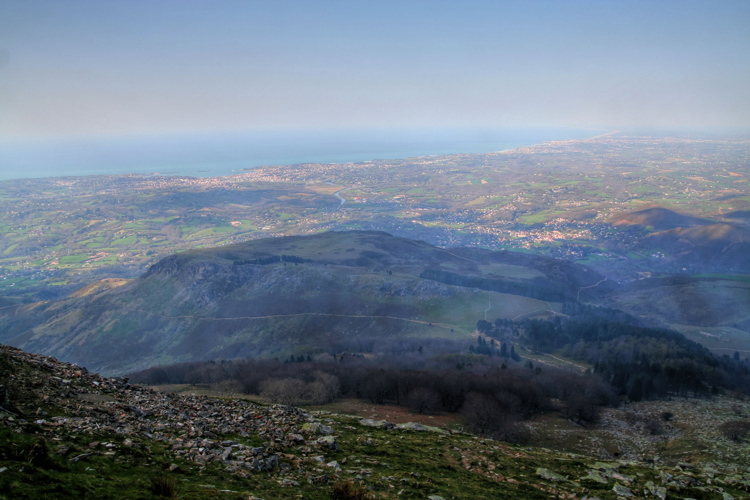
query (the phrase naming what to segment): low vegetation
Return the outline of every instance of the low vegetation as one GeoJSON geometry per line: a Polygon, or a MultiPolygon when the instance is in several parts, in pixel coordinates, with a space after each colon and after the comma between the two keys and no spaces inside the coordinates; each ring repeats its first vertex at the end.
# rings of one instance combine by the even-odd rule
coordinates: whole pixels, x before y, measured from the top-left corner
{"type": "MultiPolygon", "coordinates": [[[[747,402],[722,398],[711,401],[691,398],[660,404],[642,402],[615,409],[602,409],[602,424],[588,424],[585,429],[553,413],[541,414],[524,424],[527,439],[544,447],[514,445],[454,429],[439,429],[415,424],[396,426],[391,423],[326,412],[306,412],[285,406],[264,406],[237,400],[159,393],[116,379],[107,379],[69,364],[3,347],[0,356],[0,383],[8,390],[0,411],[0,499],[71,498],[274,498],[347,499],[426,498],[433,494],[447,499],[500,498],[528,499],[597,497],[604,500],[626,497],[686,497],[712,499],[743,498],[750,490],[746,474],[748,444],[719,434],[722,421],[738,420],[735,410],[748,412],[747,402]],[[644,427],[653,414],[664,423],[659,436],[644,427]],[[666,422],[659,417],[660,410],[674,413],[666,422]],[[593,448],[571,452],[565,448],[585,447],[589,441],[593,448]],[[547,438],[558,450],[549,449],[547,438]]],[[[477,413],[477,427],[498,407],[484,396],[472,395],[466,409],[477,413]]]]}

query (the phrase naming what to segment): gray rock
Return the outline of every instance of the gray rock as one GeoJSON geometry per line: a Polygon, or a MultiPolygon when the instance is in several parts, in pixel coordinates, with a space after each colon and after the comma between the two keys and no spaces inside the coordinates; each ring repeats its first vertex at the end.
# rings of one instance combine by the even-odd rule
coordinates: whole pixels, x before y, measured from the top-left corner
{"type": "Polygon", "coordinates": [[[645,485],[645,491],[650,494],[659,498],[662,500],[666,500],[666,488],[660,486],[656,486],[652,481],[648,481],[645,485]]]}
{"type": "Polygon", "coordinates": [[[385,420],[376,420],[364,418],[359,421],[360,425],[377,428],[386,429],[391,429],[395,427],[395,424],[392,423],[385,420]]]}
{"type": "Polygon", "coordinates": [[[617,495],[625,497],[635,497],[635,496],[632,491],[628,488],[619,484],[615,484],[612,489],[617,495]]]}
{"type": "Polygon", "coordinates": [[[318,445],[329,449],[333,451],[338,451],[339,449],[336,439],[332,436],[324,436],[315,441],[318,445]]]}
{"type": "Polygon", "coordinates": [[[626,483],[630,483],[633,481],[633,477],[620,473],[616,471],[608,471],[608,476],[616,480],[618,480],[626,483]]]}
{"type": "Polygon", "coordinates": [[[305,443],[305,439],[302,435],[293,433],[290,433],[287,437],[288,441],[292,442],[296,444],[303,444],[305,443]]]}
{"type": "Polygon", "coordinates": [[[665,487],[660,486],[656,486],[654,489],[653,495],[655,495],[656,496],[662,500],[666,500],[667,495],[667,491],[665,487]]]}
{"type": "Polygon", "coordinates": [[[608,484],[607,478],[604,474],[596,470],[591,469],[593,470],[589,470],[587,475],[581,478],[581,480],[588,480],[596,482],[602,484],[608,484]]]}
{"type": "Polygon", "coordinates": [[[329,476],[324,474],[325,475],[314,476],[312,475],[308,477],[308,482],[311,484],[328,484],[330,480],[329,476]]]}
{"type": "Polygon", "coordinates": [[[275,454],[268,457],[264,460],[265,464],[265,469],[267,470],[271,470],[279,466],[278,455],[275,455],[275,454]]]}
{"type": "Polygon", "coordinates": [[[543,479],[557,482],[562,481],[566,481],[566,478],[548,469],[544,468],[537,468],[536,474],[543,479]]]}
{"type": "Polygon", "coordinates": [[[330,435],[334,432],[332,427],[323,425],[318,422],[310,422],[303,425],[301,431],[307,434],[313,434],[330,435]]]}
{"type": "Polygon", "coordinates": [[[405,423],[396,425],[396,428],[400,430],[417,431],[423,432],[428,430],[427,427],[419,423],[413,422],[409,422],[405,423]]]}

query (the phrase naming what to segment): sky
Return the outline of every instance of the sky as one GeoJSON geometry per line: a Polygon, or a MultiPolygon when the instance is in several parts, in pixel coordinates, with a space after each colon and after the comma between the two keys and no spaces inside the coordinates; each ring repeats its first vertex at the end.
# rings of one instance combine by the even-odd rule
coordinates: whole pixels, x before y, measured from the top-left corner
{"type": "Polygon", "coordinates": [[[455,0],[337,1],[317,0],[0,0],[0,139],[225,131],[426,127],[554,126],[607,128],[628,127],[750,127],[750,1],[742,0],[551,0],[455,0]]]}

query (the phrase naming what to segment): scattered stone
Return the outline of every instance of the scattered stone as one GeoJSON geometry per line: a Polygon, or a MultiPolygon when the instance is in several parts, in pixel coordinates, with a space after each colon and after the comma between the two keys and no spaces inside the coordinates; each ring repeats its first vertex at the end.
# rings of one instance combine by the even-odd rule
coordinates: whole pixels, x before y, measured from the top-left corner
{"type": "Polygon", "coordinates": [[[601,462],[597,462],[590,466],[594,469],[600,470],[604,471],[609,470],[617,469],[620,465],[615,463],[614,464],[601,462]]]}
{"type": "Polygon", "coordinates": [[[328,484],[330,480],[328,475],[323,474],[323,475],[316,476],[312,475],[308,477],[308,482],[311,484],[319,485],[320,484],[328,484]]]}
{"type": "Polygon", "coordinates": [[[629,483],[633,482],[634,478],[618,472],[613,470],[614,471],[608,471],[607,475],[611,478],[617,480],[627,483],[629,483]]]}
{"type": "Polygon", "coordinates": [[[615,484],[612,489],[617,495],[624,497],[635,497],[635,496],[632,491],[628,488],[619,484],[615,484]]]}
{"type": "Polygon", "coordinates": [[[568,480],[565,477],[550,470],[545,468],[536,468],[536,474],[543,479],[556,482],[568,480]]]}
{"type": "Polygon", "coordinates": [[[77,455],[77,456],[70,459],[71,462],[77,462],[93,454],[94,453],[82,453],[84,454],[77,455]]]}
{"type": "Polygon", "coordinates": [[[588,480],[596,482],[602,484],[608,484],[607,476],[600,472],[592,469],[593,470],[589,470],[587,475],[581,478],[581,480],[588,480]]]}
{"type": "MultiPolygon", "coordinates": [[[[389,466],[364,456],[353,456],[336,461],[319,454],[340,449],[330,420],[315,421],[322,416],[284,405],[260,406],[243,400],[220,400],[201,396],[160,393],[141,386],[132,386],[119,379],[102,378],[69,364],[46,360],[52,358],[11,350],[11,358],[46,362],[50,373],[58,378],[15,379],[8,383],[27,384],[43,397],[45,405],[61,409],[63,416],[46,416],[35,401],[26,407],[15,401],[26,416],[6,413],[0,416],[2,424],[17,432],[35,423],[34,431],[44,435],[78,435],[87,437],[71,446],[49,442],[46,446],[74,463],[93,455],[121,460],[115,453],[120,448],[135,448],[151,454],[150,447],[156,443],[167,451],[170,472],[213,464],[244,478],[254,474],[278,471],[277,483],[285,487],[297,487],[306,480],[313,484],[327,484],[343,474],[361,479],[379,477],[388,482],[400,482],[396,476],[379,476],[386,471],[361,467],[389,466]],[[242,436],[264,446],[249,446],[247,440],[227,440],[224,436],[242,436]],[[96,441],[86,444],[91,438],[111,441],[96,441]]],[[[711,464],[681,462],[676,468],[657,467],[652,459],[657,480],[643,483],[650,474],[627,475],[618,470],[632,471],[644,465],[625,461],[595,462],[590,469],[580,468],[574,475],[587,474],[578,481],[591,481],[601,486],[615,483],[611,490],[620,497],[648,497],[666,500],[667,493],[688,487],[694,495],[700,490],[707,497],[734,500],[720,485],[732,491],[750,489],[750,468],[746,472],[743,467],[726,468],[711,464]]],[[[437,432],[449,436],[449,431],[413,422],[396,425],[385,420],[360,419],[360,426],[409,432],[437,432]]],[[[378,434],[377,439],[367,434],[367,429],[336,424],[338,429],[359,430],[358,443],[368,445],[376,443],[392,447],[407,436],[401,433],[378,434]]],[[[559,484],[542,486],[563,497],[573,483],[565,476],[544,468],[537,468],[535,476],[559,484]]],[[[499,446],[490,439],[464,438],[495,452],[520,457],[532,449],[499,446]]],[[[499,476],[494,470],[497,465],[482,457],[477,457],[476,470],[499,476]]],[[[500,477],[501,480],[530,482],[528,469],[516,477],[500,477]]],[[[459,452],[471,450],[453,446],[462,438],[456,438],[447,448],[459,452]]],[[[440,499],[437,494],[427,498],[440,499]]]]}
{"type": "Polygon", "coordinates": [[[333,451],[338,451],[339,449],[336,439],[332,436],[323,436],[316,441],[317,445],[324,447],[333,451]]]}
{"type": "Polygon", "coordinates": [[[659,498],[662,500],[666,500],[666,488],[659,486],[655,485],[652,481],[647,481],[645,485],[644,491],[648,494],[650,494],[659,498]]]}
{"type": "Polygon", "coordinates": [[[396,424],[396,428],[400,430],[414,431],[418,431],[423,432],[428,430],[427,427],[419,423],[413,422],[406,422],[408,423],[396,424]]]}
{"type": "Polygon", "coordinates": [[[323,425],[318,422],[310,422],[304,424],[301,429],[302,433],[309,434],[313,434],[330,435],[334,432],[332,427],[323,425]]]}
{"type": "Polygon", "coordinates": [[[376,420],[364,418],[359,421],[359,425],[365,426],[383,429],[391,429],[395,427],[395,424],[392,423],[385,420],[376,420]]]}
{"type": "Polygon", "coordinates": [[[292,443],[297,444],[305,444],[305,439],[302,435],[298,434],[291,433],[287,436],[287,440],[292,443]]]}

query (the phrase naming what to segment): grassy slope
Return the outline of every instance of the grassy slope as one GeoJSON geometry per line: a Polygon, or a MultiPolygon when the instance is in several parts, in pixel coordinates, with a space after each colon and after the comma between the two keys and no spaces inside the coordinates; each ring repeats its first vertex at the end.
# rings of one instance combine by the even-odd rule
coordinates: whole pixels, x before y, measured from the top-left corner
{"type": "MultiPolygon", "coordinates": [[[[128,390],[105,394],[99,386],[92,385],[90,373],[68,386],[80,391],[77,399],[45,399],[44,395],[62,386],[51,377],[58,373],[58,363],[29,365],[13,353],[0,359],[0,380],[8,386],[16,406],[28,415],[25,420],[3,413],[0,423],[0,498],[155,498],[154,482],[160,479],[173,487],[178,498],[248,498],[249,494],[264,498],[330,498],[331,483],[344,479],[357,479],[378,498],[424,498],[435,493],[447,499],[505,498],[526,499],[597,497],[604,500],[618,498],[614,485],[627,486],[636,497],[647,497],[644,487],[664,485],[669,498],[723,499],[723,492],[742,499],[750,488],[747,444],[727,442],[714,429],[721,419],[738,418],[728,399],[642,404],[608,412],[605,426],[587,431],[564,422],[537,421],[531,426],[537,443],[575,448],[585,436],[599,447],[574,454],[544,448],[510,445],[461,433],[443,434],[362,427],[357,417],[321,412],[313,417],[332,427],[340,450],[336,451],[292,447],[279,454],[280,461],[290,465],[288,472],[277,468],[267,472],[232,473],[220,462],[196,463],[176,457],[169,443],[140,434],[117,434],[91,427],[89,432],[50,423],[53,416],[95,418],[114,402],[140,405],[128,390]],[[636,418],[666,409],[674,410],[676,416],[662,439],[661,458],[654,462],[602,459],[602,454],[625,449],[628,443],[644,441],[636,418]],[[324,464],[337,461],[341,470],[324,464]],[[48,415],[33,415],[44,410],[48,415]]],[[[246,436],[224,435],[219,434],[213,439],[232,439],[250,446],[262,446],[264,440],[252,433],[246,436]]],[[[137,391],[138,399],[159,397],[156,393],[137,391]]],[[[740,413],[750,409],[746,403],[738,405],[740,413]]],[[[162,417],[150,416],[155,428],[162,417]]],[[[76,369],[64,364],[63,369],[76,369]]]]}
{"type": "Polygon", "coordinates": [[[209,249],[191,250],[163,260],[141,279],[91,287],[66,300],[9,311],[3,340],[36,352],[48,353],[109,374],[123,373],[165,363],[250,356],[288,356],[290,352],[326,350],[338,339],[370,337],[430,337],[464,339],[472,335],[477,319],[514,318],[532,315],[547,315],[560,305],[522,296],[448,285],[420,278],[423,269],[445,269],[455,273],[526,284],[531,290],[538,285],[562,289],[570,293],[601,278],[583,267],[542,258],[470,249],[443,250],[425,243],[372,232],[336,232],[307,237],[284,237],[209,249]],[[247,263],[282,255],[295,257],[304,261],[258,265],[247,263]]]}

